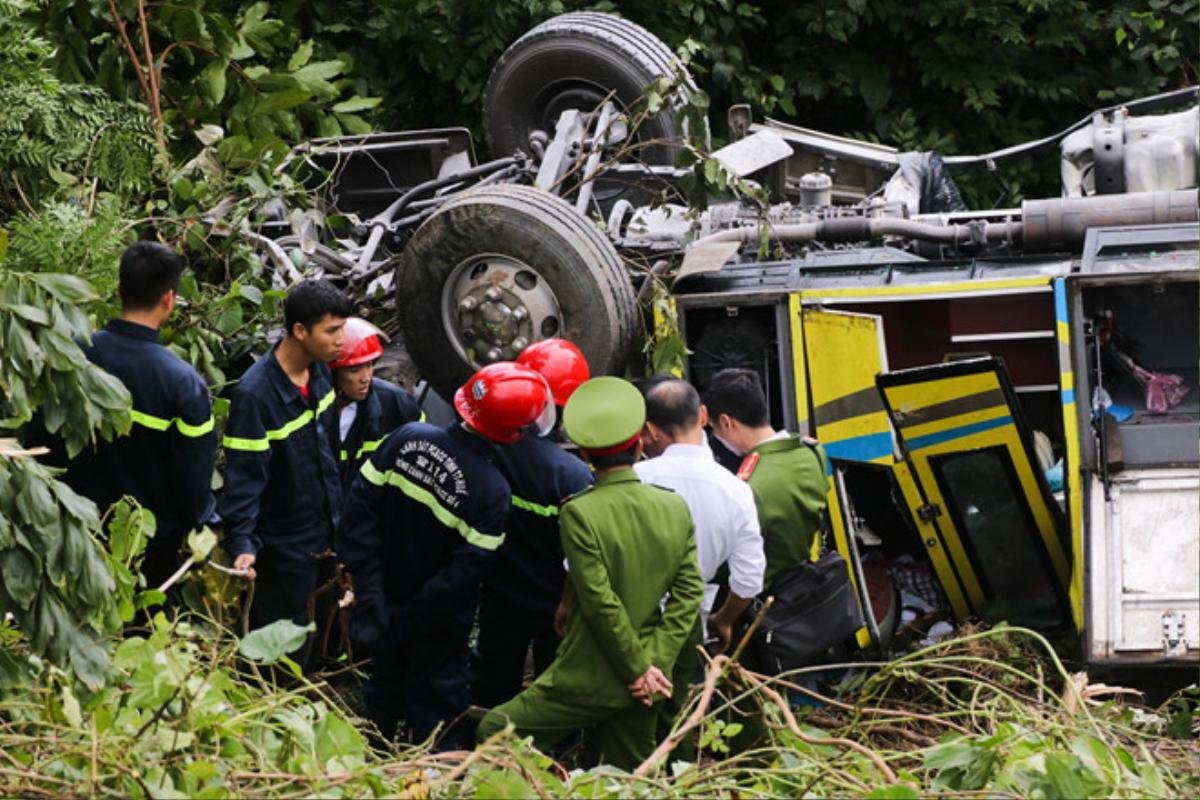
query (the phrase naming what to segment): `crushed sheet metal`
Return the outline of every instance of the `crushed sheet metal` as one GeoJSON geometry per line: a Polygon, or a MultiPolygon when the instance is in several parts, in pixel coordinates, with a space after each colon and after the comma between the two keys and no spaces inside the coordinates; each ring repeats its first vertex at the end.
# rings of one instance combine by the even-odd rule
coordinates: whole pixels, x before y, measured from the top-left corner
{"type": "Polygon", "coordinates": [[[759,170],[790,157],[793,152],[791,146],[777,133],[768,129],[761,129],[751,135],[743,138],[717,150],[711,155],[741,179],[759,170]]]}
{"type": "Polygon", "coordinates": [[[698,245],[689,249],[684,256],[683,262],[675,277],[674,283],[690,275],[719,271],[729,259],[736,254],[740,246],[739,242],[713,242],[698,245]]]}

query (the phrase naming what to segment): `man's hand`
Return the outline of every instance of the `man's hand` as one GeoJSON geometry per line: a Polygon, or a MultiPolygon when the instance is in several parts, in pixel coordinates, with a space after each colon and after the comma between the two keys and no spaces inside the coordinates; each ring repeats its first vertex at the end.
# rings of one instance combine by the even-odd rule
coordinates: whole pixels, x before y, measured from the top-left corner
{"type": "Polygon", "coordinates": [[[707,627],[709,635],[718,641],[709,648],[712,655],[723,654],[729,649],[732,637],[732,624],[719,615],[713,614],[708,619],[707,627]]]}
{"type": "Polygon", "coordinates": [[[256,572],[253,568],[256,558],[256,554],[244,553],[235,558],[233,566],[234,570],[241,570],[245,572],[245,578],[253,581],[256,577],[256,572]]]}
{"type": "Polygon", "coordinates": [[[561,638],[565,636],[566,630],[566,623],[568,612],[568,607],[565,597],[559,604],[556,609],[553,623],[556,634],[561,638]]]}
{"type": "Polygon", "coordinates": [[[656,665],[651,665],[644,674],[630,684],[628,688],[632,697],[646,706],[651,706],[654,701],[654,694],[660,693],[667,697],[671,696],[673,685],[661,670],[656,665]]]}

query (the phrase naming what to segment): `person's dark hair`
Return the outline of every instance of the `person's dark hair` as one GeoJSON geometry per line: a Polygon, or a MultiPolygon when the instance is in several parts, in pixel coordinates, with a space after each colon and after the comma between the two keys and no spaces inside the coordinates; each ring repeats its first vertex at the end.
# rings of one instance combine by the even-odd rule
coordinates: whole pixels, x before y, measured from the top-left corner
{"type": "Polygon", "coordinates": [[[769,414],[765,395],[758,375],[754,370],[739,368],[726,368],[713,375],[703,393],[704,402],[708,409],[710,420],[714,420],[721,414],[725,414],[745,425],[752,427],[761,427],[769,424],[769,414]]]}
{"type": "Polygon", "coordinates": [[[599,456],[589,454],[588,459],[595,470],[602,470],[625,466],[631,466],[636,462],[637,454],[636,443],[625,450],[615,454],[599,456]]]}
{"type": "Polygon", "coordinates": [[[118,292],[123,310],[132,311],[146,311],[154,308],[167,292],[177,290],[184,267],[184,259],[167,245],[150,241],[140,241],[126,248],[120,259],[118,292]]]}
{"type": "Polygon", "coordinates": [[[299,323],[310,329],[327,315],[339,318],[347,318],[353,314],[353,304],[341,291],[328,281],[316,279],[306,279],[293,286],[284,300],[285,327],[288,335],[292,334],[295,324],[299,323]]]}
{"type": "Polygon", "coordinates": [[[675,437],[695,427],[699,421],[700,397],[695,388],[688,382],[678,378],[668,377],[657,381],[652,379],[644,389],[647,421],[655,424],[670,436],[675,437]]]}

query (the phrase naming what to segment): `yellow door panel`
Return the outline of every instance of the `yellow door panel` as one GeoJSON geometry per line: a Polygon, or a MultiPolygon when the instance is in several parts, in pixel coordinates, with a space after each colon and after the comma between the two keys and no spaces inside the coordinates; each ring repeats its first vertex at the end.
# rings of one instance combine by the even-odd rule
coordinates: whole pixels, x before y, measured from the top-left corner
{"type": "Polygon", "coordinates": [[[985,617],[1041,627],[1056,627],[1073,618],[1067,601],[1072,564],[1061,538],[1066,526],[1041,474],[1035,470],[1031,449],[1003,362],[989,358],[901,371],[880,376],[878,383],[925,504],[925,514],[942,536],[951,563],[973,610],[985,617]]]}
{"type": "MultiPolygon", "coordinates": [[[[946,540],[936,523],[936,517],[922,513],[929,505],[921,495],[907,460],[897,460],[893,465],[893,474],[923,545],[956,618],[964,619],[974,614],[974,607],[969,601],[951,559],[946,540]]],[[[978,582],[972,584],[976,595],[975,602],[983,602],[982,594],[979,590],[978,582]]],[[[965,561],[965,555],[959,547],[958,560],[965,561]]]]}
{"type": "Polygon", "coordinates": [[[832,459],[891,465],[894,453],[894,440],[889,419],[875,384],[875,376],[887,369],[881,317],[805,307],[801,311],[807,371],[807,382],[813,408],[812,429],[832,459]]]}

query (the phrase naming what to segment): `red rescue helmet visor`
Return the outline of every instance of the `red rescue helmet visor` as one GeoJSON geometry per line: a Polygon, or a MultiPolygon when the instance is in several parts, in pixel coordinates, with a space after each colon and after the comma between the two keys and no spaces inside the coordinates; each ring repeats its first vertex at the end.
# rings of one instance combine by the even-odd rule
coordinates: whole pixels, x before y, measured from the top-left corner
{"type": "Polygon", "coordinates": [[[584,356],[578,347],[567,339],[551,338],[538,341],[525,348],[518,356],[517,363],[530,368],[542,375],[549,385],[555,405],[563,407],[571,395],[579,386],[590,378],[590,369],[584,356]]]}
{"type": "Polygon", "coordinates": [[[346,320],[343,330],[343,345],[336,358],[328,364],[331,370],[358,365],[376,360],[383,355],[382,341],[386,341],[387,337],[381,330],[367,320],[357,317],[351,317],[346,320]]]}

